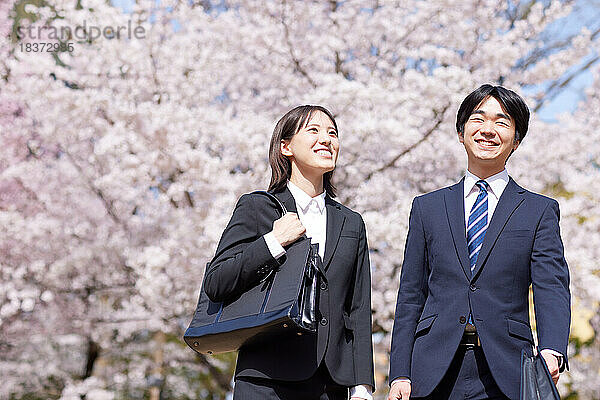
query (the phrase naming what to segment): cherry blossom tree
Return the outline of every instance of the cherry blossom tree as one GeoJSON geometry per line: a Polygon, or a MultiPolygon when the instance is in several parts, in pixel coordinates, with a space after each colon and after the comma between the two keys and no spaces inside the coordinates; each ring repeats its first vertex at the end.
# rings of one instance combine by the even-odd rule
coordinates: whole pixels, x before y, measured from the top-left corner
{"type": "MultiPolygon", "coordinates": [[[[2,148],[0,159],[0,350],[0,397],[42,392],[40,398],[86,399],[151,398],[221,398],[229,388],[234,356],[198,357],[179,340],[193,312],[205,264],[210,259],[238,196],[268,184],[267,146],[276,119],[291,107],[305,103],[323,104],[336,114],[342,149],[335,180],[343,203],[364,214],[372,259],[374,328],[380,348],[388,346],[412,197],[459,180],[466,167],[466,158],[455,134],[454,117],[463,96],[484,82],[501,83],[522,92],[535,112],[539,110],[583,71],[598,70],[598,30],[586,28],[552,39],[547,31],[568,16],[574,4],[556,1],[499,2],[487,0],[383,1],[212,1],[138,0],[127,13],[100,0],[54,0],[25,7],[39,18],[19,20],[19,42],[2,41],[2,116],[2,148]],[[55,43],[68,51],[44,52],[32,50],[43,43],[55,43]]],[[[600,366],[598,266],[600,200],[593,186],[600,176],[597,126],[600,89],[597,78],[576,112],[563,114],[553,125],[533,116],[531,131],[508,165],[509,173],[524,186],[556,197],[561,203],[563,236],[571,273],[575,311],[571,371],[561,382],[561,391],[593,399],[600,387],[594,378],[600,366]]],[[[5,37],[11,22],[5,18],[0,34],[5,37]]]]}

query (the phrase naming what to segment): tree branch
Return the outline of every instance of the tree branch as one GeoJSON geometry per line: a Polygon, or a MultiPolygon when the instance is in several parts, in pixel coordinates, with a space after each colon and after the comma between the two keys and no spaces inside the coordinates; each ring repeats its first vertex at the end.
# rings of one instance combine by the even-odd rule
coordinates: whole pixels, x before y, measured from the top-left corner
{"type": "Polygon", "coordinates": [[[414,143],[387,162],[383,165],[376,169],[372,171],[365,177],[364,181],[370,180],[374,174],[381,172],[388,168],[392,167],[399,159],[413,150],[426,140],[439,126],[443,122],[444,115],[449,106],[445,106],[441,111],[435,111],[435,116],[438,117],[436,122],[424,135],[421,139],[414,143]]]}
{"type": "Polygon", "coordinates": [[[296,71],[306,78],[310,85],[314,88],[318,87],[315,82],[306,71],[302,66],[299,60],[295,54],[293,46],[290,38],[289,27],[286,21],[285,16],[285,8],[288,1],[284,0],[282,2],[282,14],[281,21],[284,28],[284,36],[289,49],[289,52],[295,67],[296,71]]]}
{"type": "Polygon", "coordinates": [[[554,99],[561,91],[565,87],[574,79],[580,74],[584,72],[590,68],[594,64],[600,60],[600,56],[596,56],[583,65],[578,68],[570,74],[563,79],[558,79],[553,82],[546,91],[545,96],[538,100],[533,110],[536,113],[544,104],[550,100],[554,99]]]}

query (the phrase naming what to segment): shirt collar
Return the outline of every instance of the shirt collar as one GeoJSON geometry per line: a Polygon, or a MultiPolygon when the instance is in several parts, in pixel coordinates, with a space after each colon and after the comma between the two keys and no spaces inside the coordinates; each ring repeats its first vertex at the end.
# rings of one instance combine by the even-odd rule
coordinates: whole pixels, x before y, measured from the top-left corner
{"type": "Polygon", "coordinates": [[[304,213],[308,212],[309,207],[311,202],[315,202],[319,212],[322,214],[325,206],[325,201],[326,191],[314,197],[315,198],[311,197],[305,192],[296,185],[289,181],[288,180],[287,186],[291,193],[294,198],[297,207],[304,213]]]}
{"type": "MultiPolygon", "coordinates": [[[[506,168],[500,172],[496,174],[485,179],[486,183],[488,183],[490,190],[495,197],[499,198],[506,187],[509,181],[509,176],[506,168]]],[[[466,173],[464,183],[464,196],[465,198],[474,191],[479,191],[476,187],[476,183],[481,179],[467,170],[466,173]]]]}

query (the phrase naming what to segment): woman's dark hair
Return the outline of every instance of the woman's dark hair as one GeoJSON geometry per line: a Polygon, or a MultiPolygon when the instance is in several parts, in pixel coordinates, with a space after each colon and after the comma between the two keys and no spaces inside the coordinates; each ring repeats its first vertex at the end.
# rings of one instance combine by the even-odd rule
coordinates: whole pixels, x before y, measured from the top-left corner
{"type": "Polygon", "coordinates": [[[520,143],[525,136],[528,130],[530,112],[525,102],[518,94],[513,91],[500,86],[496,86],[484,84],[467,96],[461,104],[457,114],[456,126],[457,132],[464,133],[464,128],[465,124],[477,106],[482,102],[489,97],[494,97],[513,120],[515,124],[515,141],[520,143]]]}
{"type": "MultiPolygon", "coordinates": [[[[269,153],[269,161],[272,172],[271,179],[268,190],[277,192],[283,190],[291,176],[292,169],[290,159],[281,153],[281,146],[280,144],[282,140],[290,140],[301,128],[305,127],[314,113],[318,111],[322,112],[330,118],[336,131],[338,131],[337,124],[331,112],[322,106],[314,105],[303,105],[294,108],[286,113],[277,123],[274,129],[270,144],[269,153]]],[[[336,196],[336,189],[332,182],[332,178],[334,170],[324,173],[323,180],[324,189],[329,196],[333,198],[336,196]]]]}

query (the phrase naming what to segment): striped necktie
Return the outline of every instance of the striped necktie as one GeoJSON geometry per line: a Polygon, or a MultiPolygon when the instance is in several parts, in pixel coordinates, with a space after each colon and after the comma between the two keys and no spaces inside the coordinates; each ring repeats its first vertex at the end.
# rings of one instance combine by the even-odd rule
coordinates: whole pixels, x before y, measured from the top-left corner
{"type": "Polygon", "coordinates": [[[479,188],[479,193],[469,215],[467,226],[467,241],[471,274],[472,276],[483,241],[488,224],[488,184],[483,180],[479,180],[476,184],[479,188]]]}

